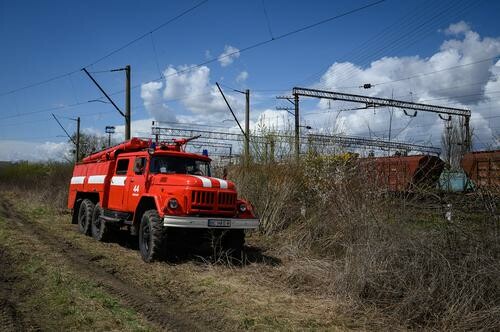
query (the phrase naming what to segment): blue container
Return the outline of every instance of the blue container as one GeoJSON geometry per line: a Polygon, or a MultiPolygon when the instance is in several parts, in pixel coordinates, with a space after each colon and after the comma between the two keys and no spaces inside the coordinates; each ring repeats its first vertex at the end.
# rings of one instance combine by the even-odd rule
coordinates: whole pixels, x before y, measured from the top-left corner
{"type": "Polygon", "coordinates": [[[450,192],[459,192],[468,191],[473,189],[473,184],[467,176],[463,171],[448,171],[446,170],[441,173],[439,180],[439,189],[450,192]]]}

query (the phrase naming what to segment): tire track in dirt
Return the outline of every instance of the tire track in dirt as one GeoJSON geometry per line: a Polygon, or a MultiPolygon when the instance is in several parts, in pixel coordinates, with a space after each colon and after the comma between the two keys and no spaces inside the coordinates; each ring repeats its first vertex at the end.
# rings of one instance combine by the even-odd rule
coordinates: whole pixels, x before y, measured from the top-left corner
{"type": "Polygon", "coordinates": [[[0,298],[0,331],[19,331],[23,329],[17,326],[18,322],[15,311],[12,304],[0,298]]]}
{"type": "Polygon", "coordinates": [[[19,279],[14,271],[6,269],[9,266],[14,266],[13,260],[9,257],[5,251],[0,246],[0,325],[0,331],[38,331],[41,329],[35,325],[28,323],[25,318],[23,313],[19,310],[17,304],[19,300],[18,294],[14,294],[13,284],[19,281],[19,279]]]}
{"type": "MultiPolygon", "coordinates": [[[[204,325],[197,319],[196,322],[188,317],[179,315],[169,309],[170,303],[151,294],[149,290],[142,288],[135,284],[131,284],[124,281],[94,263],[96,259],[93,255],[75,247],[71,242],[56,235],[47,233],[48,231],[15,209],[14,205],[10,204],[8,200],[4,195],[0,195],[0,214],[12,223],[6,223],[12,226],[23,232],[29,232],[43,243],[51,247],[56,251],[62,252],[71,264],[71,268],[80,274],[93,281],[112,295],[116,296],[120,300],[124,306],[128,306],[144,316],[147,320],[163,329],[174,330],[185,330],[194,331],[211,329],[204,325]]],[[[8,315],[5,321],[8,321],[8,315]]]]}

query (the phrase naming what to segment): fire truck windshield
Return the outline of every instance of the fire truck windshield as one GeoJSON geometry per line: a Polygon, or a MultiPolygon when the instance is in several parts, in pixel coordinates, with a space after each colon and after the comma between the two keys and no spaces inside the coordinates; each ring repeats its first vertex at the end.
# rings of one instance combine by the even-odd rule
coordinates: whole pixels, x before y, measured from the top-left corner
{"type": "Polygon", "coordinates": [[[210,165],[208,161],[199,160],[190,158],[175,157],[169,156],[156,156],[151,159],[150,166],[150,173],[157,174],[159,173],[164,174],[186,174],[199,175],[210,176],[210,165]]]}

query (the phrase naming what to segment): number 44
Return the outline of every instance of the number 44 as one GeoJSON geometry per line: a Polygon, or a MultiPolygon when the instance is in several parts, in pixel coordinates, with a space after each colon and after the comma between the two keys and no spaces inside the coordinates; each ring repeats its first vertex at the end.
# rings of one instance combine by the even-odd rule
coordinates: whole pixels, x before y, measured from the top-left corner
{"type": "Polygon", "coordinates": [[[140,185],[135,185],[133,188],[133,193],[138,193],[140,190],[140,185]]]}

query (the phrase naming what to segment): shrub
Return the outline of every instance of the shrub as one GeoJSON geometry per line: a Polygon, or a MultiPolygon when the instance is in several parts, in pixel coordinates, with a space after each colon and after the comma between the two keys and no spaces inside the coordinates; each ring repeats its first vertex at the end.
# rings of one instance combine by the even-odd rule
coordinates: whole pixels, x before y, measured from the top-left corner
{"type": "Polygon", "coordinates": [[[436,192],[417,192],[403,195],[389,194],[369,181],[353,157],[333,157],[309,156],[299,163],[275,163],[231,168],[230,176],[238,185],[240,193],[253,202],[262,220],[262,233],[275,238],[275,251],[288,258],[289,265],[284,270],[284,280],[297,291],[312,291],[342,299],[351,306],[351,313],[356,312],[361,316],[367,310],[375,310],[388,320],[412,328],[448,329],[456,330],[476,329],[495,330],[500,328],[500,228],[499,221],[478,210],[481,206],[476,204],[473,210],[462,200],[474,201],[474,196],[462,197],[455,203],[452,222],[444,219],[443,208],[451,198],[441,196],[436,192]]]}

